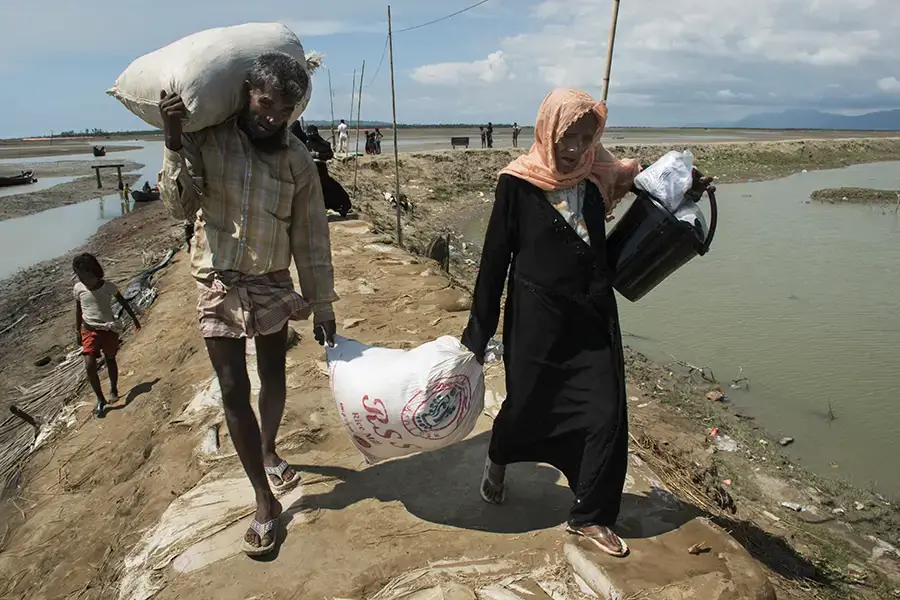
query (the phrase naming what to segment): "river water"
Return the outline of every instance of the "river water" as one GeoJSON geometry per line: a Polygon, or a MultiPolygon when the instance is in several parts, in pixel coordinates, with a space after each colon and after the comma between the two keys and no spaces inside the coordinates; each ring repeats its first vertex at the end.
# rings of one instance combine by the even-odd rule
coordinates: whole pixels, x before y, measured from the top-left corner
{"type": "MultiPolygon", "coordinates": [[[[103,188],[97,190],[97,197],[88,201],[52,209],[23,217],[0,221],[0,279],[8,277],[19,270],[64,254],[81,245],[104,223],[136,209],[130,198],[124,201],[116,189],[103,188]]],[[[142,178],[138,185],[147,180],[154,184],[162,162],[163,142],[144,142],[145,146],[140,149],[116,153],[98,160],[91,155],[74,155],[51,157],[0,159],[0,164],[42,163],[77,160],[90,160],[99,163],[112,163],[129,160],[146,165],[138,171],[142,178]]],[[[30,185],[27,191],[35,191],[72,180],[72,178],[39,178],[38,183],[30,185]]],[[[22,188],[6,188],[22,193],[22,188]]],[[[132,143],[122,142],[126,146],[132,143]]]]}
{"type": "MultiPolygon", "coordinates": [[[[900,338],[900,216],[882,207],[807,203],[813,190],[843,186],[900,189],[900,163],[880,163],[827,171],[802,173],[777,181],[719,186],[719,227],[709,255],[691,261],[636,304],[620,298],[622,329],[632,335],[625,342],[655,359],[672,362],[671,356],[695,365],[711,367],[718,378],[726,383],[741,376],[750,378],[750,390],[727,390],[733,405],[775,436],[793,436],[797,441],[786,451],[810,469],[900,496],[900,470],[891,465],[900,441],[900,372],[897,349],[900,338]],[[828,419],[829,401],[837,420],[828,419]]],[[[464,233],[480,243],[490,205],[486,205],[464,233]]]]}

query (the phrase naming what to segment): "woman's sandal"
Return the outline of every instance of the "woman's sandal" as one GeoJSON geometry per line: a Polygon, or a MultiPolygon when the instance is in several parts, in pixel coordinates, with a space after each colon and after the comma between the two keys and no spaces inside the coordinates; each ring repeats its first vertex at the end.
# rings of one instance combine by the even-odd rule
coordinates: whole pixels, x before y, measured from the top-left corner
{"type": "Polygon", "coordinates": [[[605,540],[597,536],[585,533],[583,529],[574,527],[571,525],[567,525],[567,533],[585,538],[606,554],[618,558],[626,557],[630,551],[628,546],[624,539],[621,538],[610,530],[610,531],[619,541],[621,545],[618,550],[606,545],[605,540]]]}
{"type": "Polygon", "coordinates": [[[265,471],[267,475],[274,476],[281,480],[282,484],[276,484],[270,479],[270,483],[271,487],[275,493],[282,494],[295,488],[300,482],[300,475],[295,470],[293,478],[288,481],[284,480],[283,476],[289,467],[288,461],[282,460],[278,466],[272,467],[266,466],[265,471]]]}
{"type": "Polygon", "coordinates": [[[258,557],[266,555],[272,552],[275,548],[277,541],[277,527],[279,520],[279,516],[264,523],[253,520],[250,528],[259,535],[260,544],[263,542],[265,537],[270,534],[270,543],[266,545],[252,545],[245,537],[242,541],[241,548],[244,553],[250,557],[258,557]]]}
{"type": "Polygon", "coordinates": [[[491,459],[487,457],[484,469],[483,476],[480,487],[480,494],[483,501],[489,504],[496,505],[505,505],[507,488],[505,482],[499,486],[492,481],[490,477],[490,469],[492,465],[491,459]],[[498,499],[496,491],[497,487],[501,487],[498,499]]]}

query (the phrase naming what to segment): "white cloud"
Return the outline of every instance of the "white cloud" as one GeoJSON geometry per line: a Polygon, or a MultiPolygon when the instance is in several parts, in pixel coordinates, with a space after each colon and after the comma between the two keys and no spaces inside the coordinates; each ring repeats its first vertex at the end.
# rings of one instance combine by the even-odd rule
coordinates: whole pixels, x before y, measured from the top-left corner
{"type": "MultiPolygon", "coordinates": [[[[900,91],[900,82],[895,78],[878,79],[900,53],[900,37],[895,35],[896,22],[900,22],[900,3],[895,0],[815,0],[799,5],[792,0],[683,0],[675,4],[648,0],[630,0],[620,8],[609,101],[612,115],[634,115],[633,119],[686,122],[719,110],[724,118],[737,118],[751,111],[758,112],[809,106],[825,110],[875,110],[890,102],[884,94],[900,91]],[[859,90],[873,90],[872,81],[878,81],[877,90],[867,93],[859,90]]],[[[428,64],[412,72],[418,83],[461,85],[461,95],[471,91],[483,105],[533,104],[532,113],[549,87],[576,86],[598,95],[602,84],[611,6],[607,0],[542,0],[524,12],[529,20],[519,33],[499,40],[494,57],[502,52],[508,85],[488,91],[474,74],[487,62],[428,64]]]]}
{"type": "Polygon", "coordinates": [[[900,81],[895,77],[886,77],[878,80],[877,85],[878,88],[886,92],[900,92],[900,81]]]}
{"type": "Polygon", "coordinates": [[[320,37],[338,34],[365,32],[375,33],[382,32],[386,32],[386,26],[381,24],[372,24],[338,20],[320,19],[306,19],[302,20],[283,21],[295,33],[301,38],[316,37],[320,37]]]}
{"type": "Polygon", "coordinates": [[[449,62],[424,65],[416,68],[411,75],[412,79],[422,84],[433,85],[481,84],[491,84],[499,82],[508,77],[509,71],[505,56],[501,50],[488,55],[486,59],[469,62],[449,62]]]}

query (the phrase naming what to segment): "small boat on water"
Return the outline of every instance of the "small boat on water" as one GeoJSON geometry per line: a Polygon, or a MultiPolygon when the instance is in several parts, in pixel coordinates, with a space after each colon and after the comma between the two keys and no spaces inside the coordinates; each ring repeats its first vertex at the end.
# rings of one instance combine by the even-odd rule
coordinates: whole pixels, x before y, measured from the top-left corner
{"type": "Polygon", "coordinates": [[[93,155],[96,157],[102,157],[106,155],[106,153],[105,146],[93,146],[92,151],[93,149],[93,155]]]}
{"type": "Polygon", "coordinates": [[[0,176],[0,187],[5,187],[28,184],[37,182],[33,171],[23,171],[19,174],[10,176],[0,176]]]}
{"type": "Polygon", "coordinates": [[[132,190],[131,193],[132,199],[136,202],[148,202],[158,200],[160,199],[160,193],[158,187],[154,187],[149,190],[132,190]]]}

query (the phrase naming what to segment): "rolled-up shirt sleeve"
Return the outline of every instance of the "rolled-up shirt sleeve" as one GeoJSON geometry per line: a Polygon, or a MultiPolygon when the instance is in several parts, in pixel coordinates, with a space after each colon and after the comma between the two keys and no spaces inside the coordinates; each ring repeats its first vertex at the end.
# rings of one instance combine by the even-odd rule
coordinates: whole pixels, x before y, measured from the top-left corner
{"type": "Polygon", "coordinates": [[[203,172],[200,151],[195,149],[189,150],[186,144],[180,152],[174,152],[168,148],[164,148],[164,154],[162,168],[158,175],[158,184],[162,199],[168,211],[175,219],[193,219],[200,207],[200,199],[202,195],[202,176],[203,172]]]}
{"type": "Polygon", "coordinates": [[[302,295],[312,306],[316,323],[334,320],[333,303],[337,301],[338,297],[334,289],[334,273],[332,261],[329,225],[317,169],[309,153],[303,149],[299,167],[295,176],[295,186],[290,229],[290,240],[292,252],[298,273],[302,295]]]}

